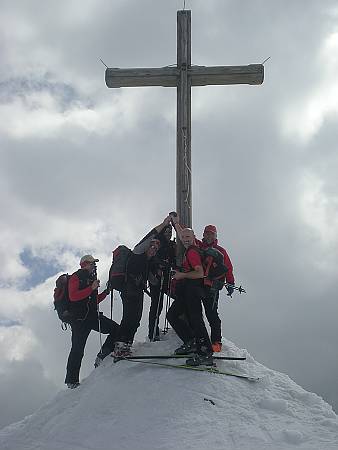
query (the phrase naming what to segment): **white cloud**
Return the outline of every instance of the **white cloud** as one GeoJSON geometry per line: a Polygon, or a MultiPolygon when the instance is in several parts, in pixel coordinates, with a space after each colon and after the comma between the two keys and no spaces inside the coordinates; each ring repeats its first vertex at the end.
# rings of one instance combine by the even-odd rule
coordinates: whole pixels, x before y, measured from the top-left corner
{"type": "Polygon", "coordinates": [[[121,136],[135,126],[140,112],[139,104],[143,94],[139,92],[125,92],[122,97],[118,96],[108,98],[108,92],[106,101],[93,107],[89,107],[75,98],[65,110],[63,104],[63,99],[55,95],[46,86],[45,90],[27,93],[16,97],[9,102],[0,104],[0,132],[12,139],[56,139],[62,136],[72,140],[81,139],[81,135],[95,134],[104,136],[112,132],[121,136]]]}
{"type": "Polygon", "coordinates": [[[32,331],[26,327],[18,326],[12,327],[0,327],[0,345],[2,357],[2,361],[0,367],[0,371],[5,372],[8,361],[21,361],[26,359],[27,355],[31,354],[35,347],[36,349],[37,342],[32,331]]]}
{"type": "Polygon", "coordinates": [[[328,35],[322,44],[319,55],[314,55],[314,63],[318,65],[318,69],[320,73],[320,78],[311,86],[309,91],[302,98],[296,95],[290,106],[288,106],[284,114],[284,131],[287,135],[297,137],[304,145],[318,133],[326,119],[331,116],[337,120],[338,114],[338,83],[337,79],[338,61],[337,55],[338,51],[338,32],[333,32],[328,35]]]}
{"type": "Polygon", "coordinates": [[[338,242],[338,216],[337,203],[338,197],[336,197],[335,205],[328,199],[323,189],[323,183],[319,177],[317,177],[313,174],[307,173],[304,177],[302,184],[303,186],[303,194],[301,200],[301,210],[305,221],[308,227],[315,229],[324,245],[331,245],[336,242],[338,242]]]}

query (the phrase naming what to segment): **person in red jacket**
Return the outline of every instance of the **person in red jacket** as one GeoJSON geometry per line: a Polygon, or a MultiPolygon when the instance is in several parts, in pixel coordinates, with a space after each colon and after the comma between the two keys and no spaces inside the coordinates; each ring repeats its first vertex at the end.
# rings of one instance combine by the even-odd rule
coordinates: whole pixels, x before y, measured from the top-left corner
{"type": "MultiPolygon", "coordinates": [[[[222,348],[221,321],[218,312],[219,291],[211,291],[207,289],[206,290],[207,295],[203,298],[203,302],[205,313],[211,329],[211,340],[214,353],[215,352],[220,352],[222,348]]],[[[230,259],[225,249],[218,244],[217,235],[217,228],[213,225],[207,225],[204,230],[202,242],[196,238],[196,243],[200,248],[205,249],[211,247],[215,248],[223,254],[224,259],[224,263],[227,268],[226,277],[228,295],[231,296],[234,290],[234,286],[235,282],[233,272],[233,267],[230,259]]]]}
{"type": "Polygon", "coordinates": [[[192,356],[185,361],[187,365],[197,366],[201,364],[209,365],[213,365],[211,344],[203,318],[202,305],[202,299],[205,294],[203,281],[204,273],[200,254],[196,245],[194,232],[189,228],[181,228],[178,222],[176,215],[173,219],[178,236],[186,250],[183,258],[182,271],[176,271],[172,279],[177,280],[175,290],[175,299],[167,313],[167,319],[176,333],[183,342],[182,346],[175,350],[175,354],[180,355],[192,354],[192,356]]]}
{"type": "Polygon", "coordinates": [[[81,258],[80,263],[81,268],[71,275],[68,284],[68,288],[70,303],[69,311],[71,316],[72,344],[67,363],[66,375],[65,382],[69,388],[76,388],[79,384],[79,374],[82,360],[87,339],[92,329],[108,335],[108,336],[96,358],[95,367],[99,365],[106,356],[112,352],[119,328],[118,324],[103,315],[102,313],[98,314],[98,304],[106,298],[109,291],[105,290],[99,294],[98,289],[101,281],[96,278],[96,264],[99,260],[90,255],[86,255],[81,258]]]}

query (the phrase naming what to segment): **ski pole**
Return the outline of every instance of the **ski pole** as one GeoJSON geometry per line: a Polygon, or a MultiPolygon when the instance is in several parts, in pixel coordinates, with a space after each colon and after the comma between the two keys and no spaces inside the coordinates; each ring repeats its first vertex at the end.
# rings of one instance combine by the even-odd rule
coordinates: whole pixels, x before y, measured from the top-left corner
{"type": "Polygon", "coordinates": [[[166,300],[165,313],[163,325],[163,331],[162,329],[163,334],[166,334],[167,330],[167,320],[168,304],[168,293],[166,296],[166,300]]]}
{"type": "Polygon", "coordinates": [[[111,286],[110,277],[110,272],[109,274],[109,278],[106,284],[106,292],[109,293],[110,293],[110,318],[112,321],[113,317],[113,303],[114,297],[113,290],[111,286]]]}
{"type": "Polygon", "coordinates": [[[167,318],[167,314],[170,307],[171,298],[172,280],[172,276],[173,272],[172,267],[169,272],[169,288],[167,292],[166,299],[166,307],[164,323],[163,331],[164,335],[167,331],[168,333],[169,327],[167,318]]]}
{"type": "Polygon", "coordinates": [[[167,293],[166,300],[166,308],[164,321],[163,330],[163,334],[166,334],[168,332],[169,328],[167,317],[167,314],[170,307],[170,297],[167,293]]]}
{"type": "MultiPolygon", "coordinates": [[[[99,332],[100,350],[102,356],[102,337],[101,332],[100,313],[100,309],[98,301],[98,288],[95,301],[96,300],[97,311],[98,325],[99,332]]],[[[97,268],[95,263],[94,270],[94,279],[97,280],[97,268]]]]}
{"type": "Polygon", "coordinates": [[[112,265],[109,270],[108,279],[107,283],[106,284],[106,290],[109,294],[110,291],[110,319],[113,320],[113,308],[114,292],[113,294],[114,288],[113,290],[112,285],[111,278],[112,280],[111,273],[112,265]]]}
{"type": "Polygon", "coordinates": [[[114,291],[112,288],[111,292],[111,296],[110,309],[110,319],[113,320],[113,305],[114,295],[114,291]]]}

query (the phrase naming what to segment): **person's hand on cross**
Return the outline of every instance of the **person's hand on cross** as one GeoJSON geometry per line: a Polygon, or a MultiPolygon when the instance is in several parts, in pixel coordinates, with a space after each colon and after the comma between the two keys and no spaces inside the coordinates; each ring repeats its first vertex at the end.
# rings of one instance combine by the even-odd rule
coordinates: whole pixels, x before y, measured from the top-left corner
{"type": "Polygon", "coordinates": [[[176,212],[170,212],[169,214],[170,220],[171,220],[173,224],[177,224],[179,222],[179,218],[176,212]]]}

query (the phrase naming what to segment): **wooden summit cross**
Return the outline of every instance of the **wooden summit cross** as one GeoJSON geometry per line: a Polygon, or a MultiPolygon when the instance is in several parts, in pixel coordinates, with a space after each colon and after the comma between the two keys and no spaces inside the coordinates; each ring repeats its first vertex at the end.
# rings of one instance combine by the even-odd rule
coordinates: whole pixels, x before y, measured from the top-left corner
{"type": "Polygon", "coordinates": [[[248,84],[255,85],[262,84],[264,77],[264,68],[262,64],[252,64],[245,66],[216,66],[212,67],[191,65],[191,10],[186,10],[177,11],[177,65],[158,68],[139,68],[129,69],[107,68],[105,75],[106,86],[110,88],[152,86],[177,87],[177,149],[176,172],[176,209],[179,215],[181,223],[188,227],[192,227],[192,200],[191,177],[191,86],[248,84]]]}

